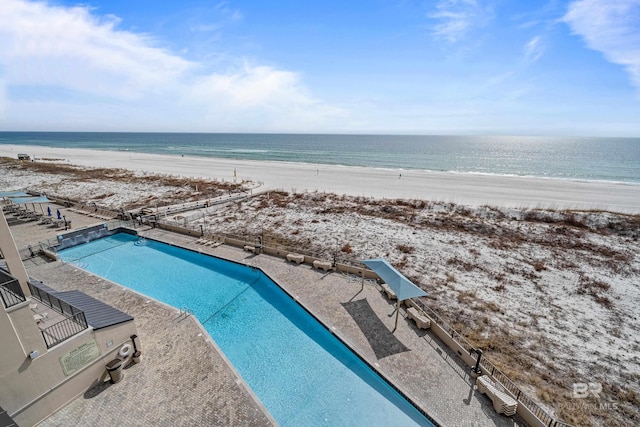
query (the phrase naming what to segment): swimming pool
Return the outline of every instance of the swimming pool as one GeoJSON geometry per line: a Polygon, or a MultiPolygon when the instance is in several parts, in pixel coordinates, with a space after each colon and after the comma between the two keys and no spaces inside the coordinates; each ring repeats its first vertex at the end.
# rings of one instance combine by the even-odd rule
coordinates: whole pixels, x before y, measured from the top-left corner
{"type": "Polygon", "coordinates": [[[320,425],[417,425],[434,426],[424,416],[316,320],[259,270],[151,240],[144,240],[124,232],[64,250],[59,253],[62,259],[105,278],[178,308],[189,307],[252,390],[281,426],[320,425]]]}

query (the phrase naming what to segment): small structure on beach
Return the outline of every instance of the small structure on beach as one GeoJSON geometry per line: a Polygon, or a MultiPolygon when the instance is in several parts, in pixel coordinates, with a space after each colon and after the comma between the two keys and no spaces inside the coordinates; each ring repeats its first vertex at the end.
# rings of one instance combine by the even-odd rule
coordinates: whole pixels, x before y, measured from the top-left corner
{"type": "Polygon", "coordinates": [[[377,259],[361,260],[361,262],[374,271],[393,291],[397,298],[396,307],[396,315],[394,332],[397,326],[400,305],[404,300],[421,296],[427,296],[427,293],[418,287],[398,271],[389,263],[385,259],[379,258],[377,259]]]}

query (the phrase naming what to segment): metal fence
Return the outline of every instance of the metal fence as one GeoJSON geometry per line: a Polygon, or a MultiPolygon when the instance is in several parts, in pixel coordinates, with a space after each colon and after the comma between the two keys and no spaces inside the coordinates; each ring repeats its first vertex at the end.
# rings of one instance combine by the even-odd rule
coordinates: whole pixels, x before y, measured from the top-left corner
{"type": "MultiPolygon", "coordinates": [[[[279,244],[275,236],[268,232],[257,234],[246,234],[238,235],[227,233],[211,233],[198,225],[190,224],[183,221],[175,221],[162,219],[158,223],[163,223],[192,232],[200,232],[207,238],[223,237],[245,242],[249,244],[260,243],[262,246],[280,250],[284,252],[291,252],[317,258],[326,258],[326,253],[321,254],[298,248],[279,244]]],[[[527,395],[488,359],[484,355],[481,360],[481,366],[522,404],[548,427],[571,427],[571,425],[556,419],[552,416],[527,395]]],[[[461,334],[432,309],[419,300],[414,300],[426,314],[434,320],[445,332],[471,355],[475,354],[476,348],[461,334]]],[[[347,253],[342,252],[337,247],[332,255],[333,261],[341,264],[355,266],[362,268],[362,264],[358,261],[349,258],[347,253]]]]}
{"type": "Polygon", "coordinates": [[[67,318],[44,329],[41,332],[47,347],[50,348],[81,332],[87,328],[86,318],[84,312],[79,312],[72,316],[67,318]]]}
{"type": "Polygon", "coordinates": [[[54,310],[66,316],[67,318],[42,330],[41,332],[48,349],[86,329],[88,326],[84,312],[76,307],[60,299],[53,294],[54,291],[43,284],[37,285],[29,281],[28,285],[33,297],[54,310]]]}
{"type": "Polygon", "coordinates": [[[555,419],[542,408],[530,397],[523,392],[513,382],[488,359],[483,357],[481,360],[480,365],[498,382],[507,390],[524,406],[546,425],[550,427],[557,427],[570,426],[570,424],[555,419]]]}
{"type": "Polygon", "coordinates": [[[160,219],[157,224],[165,224],[169,226],[182,229],[189,234],[197,233],[211,240],[222,237],[226,239],[230,239],[244,242],[249,245],[261,244],[263,248],[269,248],[283,252],[299,254],[314,258],[323,259],[327,259],[332,262],[355,267],[362,268],[362,264],[359,261],[352,258],[345,252],[341,251],[340,247],[336,246],[333,251],[315,252],[306,248],[295,247],[280,243],[280,236],[274,234],[268,231],[257,233],[253,233],[237,234],[221,232],[215,232],[200,224],[185,224],[183,220],[178,220],[160,219]]]}
{"type": "Polygon", "coordinates": [[[61,314],[69,316],[74,316],[79,313],[83,313],[83,311],[64,301],[63,301],[51,293],[55,291],[50,291],[34,284],[31,281],[27,283],[33,297],[61,314]]]}
{"type": "Polygon", "coordinates": [[[9,308],[22,302],[26,300],[25,296],[20,286],[19,281],[8,274],[1,270],[0,271],[0,296],[5,308],[9,308]]]}
{"type": "MultiPolygon", "coordinates": [[[[571,427],[571,425],[559,420],[554,419],[547,411],[542,408],[530,397],[526,394],[505,374],[501,371],[484,355],[480,362],[481,367],[485,369],[491,376],[496,381],[501,384],[504,388],[514,396],[514,398],[524,406],[548,427],[571,427]]],[[[465,338],[445,321],[436,313],[422,302],[418,300],[419,307],[429,316],[453,339],[467,351],[470,355],[474,355],[476,350],[465,338]]]]}
{"type": "Polygon", "coordinates": [[[50,239],[43,240],[38,242],[38,247],[39,245],[40,250],[50,250],[55,252],[55,249],[59,242],[57,238],[48,238],[50,239]]]}

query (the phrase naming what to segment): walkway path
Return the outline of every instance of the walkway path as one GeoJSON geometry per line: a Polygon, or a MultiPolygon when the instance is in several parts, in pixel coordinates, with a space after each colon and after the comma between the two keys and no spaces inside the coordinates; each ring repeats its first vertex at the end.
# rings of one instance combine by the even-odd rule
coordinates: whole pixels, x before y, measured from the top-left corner
{"type": "MultiPolygon", "coordinates": [[[[115,385],[104,384],[93,388],[43,422],[43,426],[124,424],[133,425],[242,425],[259,426],[273,424],[272,420],[215,346],[192,318],[180,320],[178,311],[67,264],[57,263],[28,263],[29,274],[60,290],[78,289],[134,316],[143,348],[143,362],[127,369],[125,380],[115,385]]],[[[275,257],[251,254],[225,245],[213,249],[195,244],[196,238],[155,229],[141,232],[147,237],[258,267],[264,271],[429,414],[445,426],[517,426],[523,422],[496,413],[487,397],[478,393],[465,365],[429,332],[420,331],[409,321],[401,318],[393,339],[388,333],[393,327],[392,305],[371,281],[361,290],[360,279],[336,273],[324,274],[305,265],[297,266],[275,257]],[[373,328],[371,318],[373,314],[386,329],[373,328]]],[[[12,230],[20,248],[47,238],[55,237],[55,232],[32,223],[12,230]]]]}

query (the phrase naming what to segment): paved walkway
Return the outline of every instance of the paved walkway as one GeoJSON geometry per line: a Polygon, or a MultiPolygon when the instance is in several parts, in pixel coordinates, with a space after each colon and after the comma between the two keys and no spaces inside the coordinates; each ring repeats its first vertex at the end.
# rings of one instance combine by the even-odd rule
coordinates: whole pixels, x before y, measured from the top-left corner
{"type": "MultiPolygon", "coordinates": [[[[44,421],[43,426],[123,424],[143,425],[269,425],[273,422],[194,319],[179,320],[177,311],[110,282],[63,263],[34,262],[26,264],[31,275],[60,290],[79,289],[134,316],[143,348],[143,362],[126,370],[126,379],[115,385],[106,384],[95,387],[44,421]]],[[[423,409],[444,426],[509,426],[522,425],[522,421],[496,414],[488,397],[478,393],[467,368],[458,357],[429,332],[417,330],[413,323],[401,317],[396,331],[392,336],[387,332],[394,328],[393,306],[372,282],[367,282],[362,291],[359,278],[334,273],[324,274],[305,265],[295,266],[279,258],[262,255],[257,256],[225,245],[213,249],[195,243],[195,238],[154,229],[140,232],[148,237],[261,268],[312,313],[423,409]]],[[[36,224],[12,226],[12,231],[21,248],[57,234],[36,224]]],[[[83,225],[82,218],[73,218],[74,228],[96,222],[93,218],[83,225]]]]}

